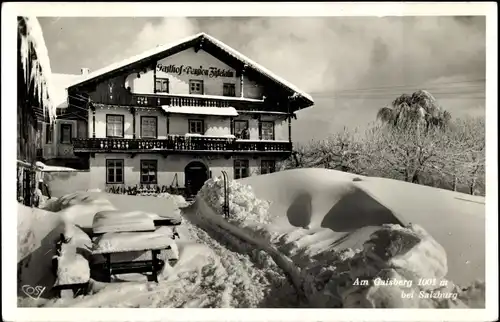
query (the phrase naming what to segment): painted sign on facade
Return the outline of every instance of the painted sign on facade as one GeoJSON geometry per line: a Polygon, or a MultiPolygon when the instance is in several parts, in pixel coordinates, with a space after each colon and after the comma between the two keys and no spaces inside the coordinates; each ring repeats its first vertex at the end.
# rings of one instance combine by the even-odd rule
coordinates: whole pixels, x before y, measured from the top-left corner
{"type": "Polygon", "coordinates": [[[219,67],[213,67],[203,68],[203,65],[197,68],[190,66],[170,64],[171,65],[165,65],[158,63],[157,66],[157,71],[160,71],[164,73],[180,75],[186,74],[190,75],[199,76],[206,76],[210,78],[227,77],[235,77],[234,72],[230,70],[218,68],[219,67]]]}

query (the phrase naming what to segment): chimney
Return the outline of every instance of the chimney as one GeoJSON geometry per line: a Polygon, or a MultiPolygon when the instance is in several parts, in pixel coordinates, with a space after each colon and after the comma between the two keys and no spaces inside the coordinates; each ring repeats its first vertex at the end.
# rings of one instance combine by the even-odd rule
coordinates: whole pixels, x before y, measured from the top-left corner
{"type": "Polygon", "coordinates": [[[88,75],[90,73],[90,69],[88,68],[81,68],[81,75],[84,76],[88,75]]]}

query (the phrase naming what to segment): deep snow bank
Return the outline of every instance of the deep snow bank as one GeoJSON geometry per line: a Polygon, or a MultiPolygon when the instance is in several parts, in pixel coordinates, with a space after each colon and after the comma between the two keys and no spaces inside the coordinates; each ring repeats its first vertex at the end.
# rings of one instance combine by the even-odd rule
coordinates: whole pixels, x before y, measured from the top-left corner
{"type": "MultiPolygon", "coordinates": [[[[40,209],[27,207],[22,205],[18,205],[17,218],[18,270],[17,278],[19,290],[18,295],[22,297],[26,296],[22,290],[23,285],[46,287],[47,291],[52,287],[54,280],[51,271],[52,264],[51,260],[55,252],[54,248],[56,242],[60,235],[64,230],[64,225],[60,216],[40,209]]],[[[42,297],[48,294],[44,293],[42,297]]]]}
{"type": "Polygon", "coordinates": [[[349,249],[317,260],[304,269],[303,273],[307,294],[316,307],[379,308],[484,308],[484,283],[478,282],[464,290],[445,278],[447,271],[446,254],[443,248],[423,229],[415,224],[405,229],[398,225],[386,225],[377,230],[365,244],[363,250],[355,251],[349,249]]]}
{"type": "MultiPolygon", "coordinates": [[[[56,283],[63,283],[83,277],[88,279],[88,266],[83,265],[82,258],[77,254],[89,255],[81,250],[91,248],[92,244],[88,235],[75,225],[80,225],[90,227],[95,213],[114,208],[113,204],[118,204],[121,211],[137,211],[141,210],[158,212],[162,218],[178,214],[177,205],[183,200],[171,196],[166,199],[151,197],[119,196],[101,193],[83,191],[63,196],[57,200],[51,200],[50,206],[53,212],[19,206],[18,217],[18,232],[19,248],[18,257],[27,267],[20,265],[22,269],[19,273],[20,281],[27,284],[46,286],[43,297],[49,300],[35,302],[28,298],[22,299],[23,293],[19,291],[18,306],[98,307],[229,307],[233,299],[227,299],[227,288],[238,290],[241,285],[227,285],[227,279],[231,276],[223,267],[218,257],[209,246],[195,243],[191,240],[191,234],[186,231],[186,224],[179,226],[180,240],[176,240],[179,252],[179,259],[174,267],[166,265],[159,276],[160,284],[146,282],[144,276],[132,276],[120,277],[119,281],[127,280],[127,283],[105,283],[91,280],[90,295],[69,299],[54,299],[50,291],[55,282],[51,270],[51,260],[54,253],[55,243],[62,232],[69,242],[63,245],[63,260],[60,266],[61,280],[56,283]],[[130,282],[134,278],[140,281],[130,282]]],[[[157,231],[171,236],[173,230],[169,227],[161,227],[157,231]]],[[[245,292],[241,289],[241,301],[245,300],[245,292]]],[[[235,262],[231,267],[237,267],[235,262]]]]}
{"type": "MultiPolygon", "coordinates": [[[[229,215],[228,220],[233,223],[240,224],[247,221],[259,224],[269,223],[269,215],[270,202],[256,198],[251,186],[240,184],[238,181],[230,180],[228,189],[229,203],[229,215]]],[[[212,207],[220,212],[221,212],[224,204],[224,182],[222,178],[218,177],[207,180],[202,188],[199,192],[198,195],[212,207]]]]}
{"type": "Polygon", "coordinates": [[[471,284],[476,278],[485,279],[485,210],[484,197],[472,196],[451,191],[388,179],[360,176],[333,170],[319,169],[295,169],[264,175],[248,177],[237,182],[251,186],[257,198],[271,201],[270,211],[271,224],[267,227],[270,232],[280,233],[283,244],[294,252],[318,253],[330,250],[338,251],[343,248],[359,248],[377,228],[384,224],[400,224],[404,226],[410,223],[417,224],[425,229],[446,251],[448,259],[448,278],[462,285],[471,284]]]}
{"type": "MultiPolygon", "coordinates": [[[[278,265],[288,277],[291,282],[294,286],[299,300],[303,299],[304,295],[300,279],[300,272],[290,259],[281,253],[270,244],[263,239],[251,235],[251,231],[243,229],[235,224],[225,220],[210,206],[200,197],[197,198],[196,206],[198,209],[198,215],[212,224],[222,229],[238,238],[236,240],[227,234],[226,235],[227,240],[239,247],[241,243],[238,239],[245,241],[258,249],[262,250],[270,256],[275,263],[265,263],[269,266],[278,265]]],[[[240,223],[243,221],[239,218],[235,221],[240,223]]],[[[212,227],[213,230],[216,227],[212,227]]],[[[261,256],[261,258],[266,256],[261,256]]]]}
{"type": "MultiPolygon", "coordinates": [[[[302,268],[300,280],[304,291],[312,306],[321,307],[385,307],[389,308],[408,307],[451,307],[484,306],[484,294],[481,290],[484,284],[479,283],[466,293],[445,278],[448,270],[446,252],[424,229],[418,226],[410,226],[406,228],[393,224],[386,225],[381,218],[379,225],[373,226],[377,219],[369,218],[369,209],[373,211],[371,215],[380,219],[381,213],[374,208],[367,207],[365,217],[368,222],[358,222],[360,234],[356,235],[356,229],[344,235],[343,238],[364,237],[360,240],[362,247],[357,251],[347,248],[323,248],[323,251],[314,253],[302,252],[302,261],[293,263],[302,268]],[[382,285],[377,281],[382,280],[394,281],[396,285],[382,285]],[[421,280],[426,281],[431,285],[418,285],[421,280]],[[398,285],[412,282],[412,287],[398,285]],[[401,294],[415,294],[405,297],[401,294]]],[[[285,271],[290,272],[294,284],[298,284],[296,274],[299,268],[289,264],[291,260],[283,254],[279,256],[273,255],[274,248],[271,244],[276,235],[271,232],[267,235],[262,233],[262,226],[252,225],[252,221],[262,224],[272,217],[268,213],[269,203],[258,199],[249,187],[234,181],[230,183],[230,206],[238,210],[231,212],[227,221],[222,218],[223,192],[222,179],[210,179],[200,191],[199,198],[205,200],[213,211],[219,212],[217,217],[209,215],[207,217],[221,227],[265,249],[285,271]],[[245,234],[245,230],[252,230],[252,234],[245,234]]],[[[328,231],[320,228],[310,232],[317,237],[323,235],[328,236],[328,231]]],[[[367,202],[362,197],[360,203],[367,202]]],[[[349,187],[343,191],[349,193],[349,187]]],[[[401,222],[395,217],[395,223],[401,222]]],[[[316,245],[322,240],[315,240],[316,245]]],[[[206,214],[212,213],[205,209],[206,214]]],[[[281,191],[275,187],[274,191],[281,191]]],[[[308,200],[301,200],[302,204],[308,200]]],[[[300,285],[297,290],[302,291],[300,285]]],[[[296,208],[304,205],[295,205],[296,208]]]]}

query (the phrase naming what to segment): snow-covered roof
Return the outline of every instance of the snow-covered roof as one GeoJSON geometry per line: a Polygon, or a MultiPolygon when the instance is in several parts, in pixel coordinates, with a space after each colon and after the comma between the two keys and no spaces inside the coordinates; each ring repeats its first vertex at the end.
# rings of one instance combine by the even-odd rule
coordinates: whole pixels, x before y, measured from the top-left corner
{"type": "Polygon", "coordinates": [[[116,62],[105,67],[92,72],[87,75],[84,79],[71,83],[68,87],[74,86],[79,84],[83,82],[105,74],[134,63],[141,60],[149,57],[153,55],[158,54],[171,48],[193,40],[202,35],[204,33],[200,33],[179,40],[168,44],[156,47],[137,55],[128,58],[118,62],[116,62]]]}
{"type": "Polygon", "coordinates": [[[52,121],[56,115],[56,108],[53,101],[53,88],[50,81],[51,69],[48,51],[44,39],[42,29],[36,17],[20,17],[25,24],[26,28],[25,34],[20,34],[21,43],[20,58],[24,70],[25,80],[28,83],[33,81],[35,90],[37,93],[43,113],[48,112],[49,120],[52,121]],[[37,55],[35,60],[31,54],[32,47],[37,55]]]}
{"type": "Polygon", "coordinates": [[[215,38],[207,34],[202,32],[165,45],[158,46],[150,50],[144,52],[140,54],[112,64],[88,74],[83,80],[76,81],[69,85],[69,87],[74,86],[97,77],[113,71],[154,55],[159,54],[170,49],[196,39],[199,37],[203,37],[226,52],[250,67],[253,68],[262,74],[278,82],[292,90],[301,96],[312,102],[314,101],[310,95],[302,91],[296,86],[280,77],[266,68],[240,53],[226,44],[215,38]]]}
{"type": "Polygon", "coordinates": [[[234,56],[241,61],[257,70],[261,73],[277,81],[283,85],[291,89],[312,102],[313,102],[312,97],[308,94],[300,90],[299,88],[275,74],[261,65],[255,62],[232,48],[219,40],[207,34],[202,33],[205,37],[218,46],[234,56]]]}
{"type": "Polygon", "coordinates": [[[185,106],[181,107],[175,106],[162,106],[163,111],[168,112],[166,113],[187,114],[207,115],[224,116],[238,116],[238,113],[235,108],[231,107],[194,107],[185,106]]]}

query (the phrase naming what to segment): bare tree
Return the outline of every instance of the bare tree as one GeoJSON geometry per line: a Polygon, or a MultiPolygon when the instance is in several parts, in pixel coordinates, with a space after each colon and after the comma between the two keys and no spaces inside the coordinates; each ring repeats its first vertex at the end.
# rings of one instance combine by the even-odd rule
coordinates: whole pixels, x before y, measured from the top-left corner
{"type": "Polygon", "coordinates": [[[431,128],[427,131],[421,131],[418,125],[409,125],[405,128],[381,126],[371,129],[368,146],[373,160],[372,165],[374,169],[379,175],[414,183],[420,183],[420,177],[428,168],[441,167],[441,158],[442,152],[446,147],[446,140],[443,140],[442,132],[439,129],[431,128]]]}
{"type": "Polygon", "coordinates": [[[344,127],[343,131],[331,135],[326,139],[322,141],[313,148],[314,151],[309,154],[316,154],[316,157],[310,166],[314,167],[320,167],[359,174],[363,174],[365,170],[365,162],[368,156],[365,152],[361,137],[357,130],[351,131],[344,127]]]}
{"type": "Polygon", "coordinates": [[[485,176],[485,122],[483,118],[475,117],[469,117],[461,119],[457,119],[453,121],[448,132],[449,141],[448,149],[455,152],[452,157],[448,157],[447,162],[442,169],[447,174],[453,176],[454,188],[456,190],[459,184],[468,186],[468,193],[473,195],[477,193],[477,189],[484,190],[485,176]]]}

